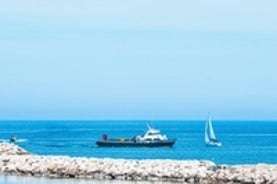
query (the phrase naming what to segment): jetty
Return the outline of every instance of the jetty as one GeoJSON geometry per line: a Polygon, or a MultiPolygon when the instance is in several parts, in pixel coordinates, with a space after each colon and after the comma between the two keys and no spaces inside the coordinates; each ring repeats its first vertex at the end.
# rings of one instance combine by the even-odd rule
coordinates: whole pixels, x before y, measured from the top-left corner
{"type": "Polygon", "coordinates": [[[135,160],[117,159],[105,158],[101,159],[97,158],[75,157],[63,156],[46,156],[33,154],[14,144],[6,143],[0,143],[0,175],[23,175],[40,177],[61,178],[81,178],[103,180],[121,180],[144,181],[168,181],[184,183],[199,183],[203,184],[218,183],[261,183],[259,184],[266,183],[277,184],[277,165],[258,164],[256,165],[238,165],[234,166],[222,165],[217,165],[211,161],[199,160],[159,160],[155,159],[147,160],[135,160]]]}

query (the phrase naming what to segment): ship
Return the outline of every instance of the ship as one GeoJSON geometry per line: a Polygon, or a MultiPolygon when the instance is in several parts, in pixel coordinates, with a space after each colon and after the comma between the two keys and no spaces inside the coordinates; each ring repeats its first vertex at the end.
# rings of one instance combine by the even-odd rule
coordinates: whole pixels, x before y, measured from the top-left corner
{"type": "Polygon", "coordinates": [[[130,138],[109,138],[107,134],[103,135],[101,140],[99,140],[95,143],[100,147],[171,147],[175,144],[176,140],[177,139],[168,139],[166,135],[165,134],[161,134],[160,130],[158,130],[147,124],[148,129],[144,134],[135,136],[129,139],[130,138]]]}

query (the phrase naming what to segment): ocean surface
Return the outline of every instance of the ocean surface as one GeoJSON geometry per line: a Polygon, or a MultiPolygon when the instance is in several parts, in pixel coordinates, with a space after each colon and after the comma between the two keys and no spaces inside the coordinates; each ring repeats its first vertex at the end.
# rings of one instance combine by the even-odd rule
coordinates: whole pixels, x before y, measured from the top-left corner
{"type": "Polygon", "coordinates": [[[138,159],[174,159],[178,160],[195,159],[201,159],[210,160],[218,164],[253,164],[262,163],[277,164],[277,121],[213,121],[213,125],[217,136],[222,143],[222,147],[207,147],[204,143],[204,136],[205,120],[201,121],[150,121],[152,125],[170,138],[176,138],[177,141],[173,147],[157,148],[101,148],[96,146],[95,142],[102,137],[105,132],[109,137],[122,138],[129,138],[143,133],[147,130],[146,121],[0,121],[0,141],[9,141],[9,138],[13,135],[17,136],[18,140],[17,144],[32,153],[46,155],[67,155],[77,157],[93,157],[102,158],[106,157],[113,158],[138,159]]]}
{"type": "MultiPolygon", "coordinates": [[[[122,138],[129,138],[143,133],[147,130],[146,121],[0,121],[0,142],[8,142],[10,137],[14,135],[19,139],[16,144],[35,154],[50,155],[64,155],[76,157],[118,158],[133,159],[174,159],[178,160],[197,159],[211,160],[217,164],[227,164],[231,165],[238,164],[255,164],[260,163],[277,164],[277,121],[213,121],[213,125],[217,136],[222,142],[222,147],[207,147],[204,143],[204,136],[205,120],[201,121],[150,121],[152,125],[170,138],[176,138],[178,142],[171,148],[167,147],[163,148],[101,148],[96,146],[95,142],[102,137],[105,132],[109,137],[122,138]]],[[[65,179],[54,179],[30,177],[25,177],[0,175],[0,184],[34,184],[38,183],[43,184],[71,184],[75,183],[86,184],[92,183],[99,184],[161,184],[166,182],[104,181],[99,180],[65,179]]]]}

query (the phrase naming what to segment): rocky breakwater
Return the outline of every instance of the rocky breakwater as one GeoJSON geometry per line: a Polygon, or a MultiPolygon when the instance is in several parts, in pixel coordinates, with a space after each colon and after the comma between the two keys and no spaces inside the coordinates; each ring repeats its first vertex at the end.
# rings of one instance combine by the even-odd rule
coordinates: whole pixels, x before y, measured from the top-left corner
{"type": "Polygon", "coordinates": [[[165,160],[135,160],[113,159],[80,158],[75,158],[63,156],[42,156],[30,154],[22,148],[12,144],[2,143],[0,146],[0,172],[3,174],[13,174],[20,175],[39,176],[61,178],[76,178],[99,179],[108,179],[143,181],[149,180],[152,181],[158,180],[167,181],[173,181],[187,183],[277,183],[277,165],[264,165],[260,164],[255,166],[217,166],[213,163],[209,161],[187,161],[165,160]]]}

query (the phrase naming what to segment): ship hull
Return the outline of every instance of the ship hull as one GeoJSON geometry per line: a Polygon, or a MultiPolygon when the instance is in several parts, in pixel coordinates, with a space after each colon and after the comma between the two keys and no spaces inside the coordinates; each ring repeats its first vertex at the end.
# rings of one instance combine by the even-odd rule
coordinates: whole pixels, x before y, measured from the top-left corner
{"type": "Polygon", "coordinates": [[[120,140],[100,140],[95,143],[100,147],[171,147],[175,144],[176,140],[158,141],[136,141],[138,142],[127,140],[122,141],[120,140]]]}

